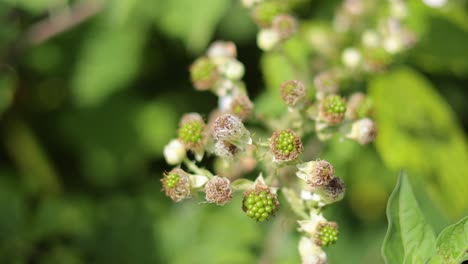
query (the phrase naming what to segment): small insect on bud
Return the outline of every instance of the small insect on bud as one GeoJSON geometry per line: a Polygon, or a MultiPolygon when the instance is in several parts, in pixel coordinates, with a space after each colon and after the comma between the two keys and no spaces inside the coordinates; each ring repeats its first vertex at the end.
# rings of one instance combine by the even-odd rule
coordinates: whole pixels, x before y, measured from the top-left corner
{"type": "Polygon", "coordinates": [[[211,58],[220,57],[225,57],[234,58],[237,56],[237,52],[236,47],[234,43],[229,41],[214,41],[210,46],[207,51],[207,56],[211,58]]]}
{"type": "Polygon", "coordinates": [[[164,174],[164,176],[161,180],[166,195],[176,202],[178,202],[182,200],[190,197],[190,188],[189,175],[183,170],[179,168],[175,168],[169,172],[164,174]]]}
{"type": "Polygon", "coordinates": [[[342,179],[338,177],[333,177],[329,183],[325,185],[322,185],[318,186],[314,189],[314,193],[320,196],[320,202],[324,203],[325,204],[329,204],[337,202],[343,199],[346,190],[345,185],[342,179]]]}
{"type": "Polygon", "coordinates": [[[257,44],[261,50],[265,51],[269,51],[273,49],[280,41],[281,40],[280,35],[276,30],[272,29],[261,29],[258,34],[257,37],[257,44]]]}
{"type": "Polygon", "coordinates": [[[364,118],[354,122],[352,125],[351,132],[345,136],[349,138],[355,140],[362,145],[370,143],[374,140],[377,134],[377,128],[374,122],[369,118],[364,118]]]}
{"type": "Polygon", "coordinates": [[[277,198],[277,195],[271,192],[268,186],[260,184],[256,184],[254,188],[244,192],[244,197],[243,201],[242,206],[243,211],[251,218],[257,221],[262,222],[268,219],[270,216],[275,214],[279,207],[279,202],[277,198]]]}
{"type": "Polygon", "coordinates": [[[216,141],[214,148],[214,151],[215,155],[225,158],[230,159],[232,159],[239,150],[236,146],[226,141],[220,140],[222,141],[216,141]]]}
{"type": "Polygon", "coordinates": [[[325,223],[320,223],[317,228],[317,232],[315,234],[315,242],[318,246],[322,246],[322,247],[334,244],[338,239],[338,225],[334,222],[327,222],[325,223]]]}
{"type": "Polygon", "coordinates": [[[324,121],[330,124],[336,124],[340,122],[344,119],[346,108],[345,100],[341,97],[337,95],[330,95],[325,98],[325,99],[321,101],[319,108],[320,113],[319,114],[319,118],[324,121]]]}
{"type": "Polygon", "coordinates": [[[235,97],[234,97],[231,103],[229,108],[230,112],[238,117],[242,120],[246,120],[251,115],[254,105],[246,95],[240,95],[235,97]]]}
{"type": "Polygon", "coordinates": [[[316,88],[316,98],[319,100],[323,100],[326,96],[337,93],[339,88],[339,83],[337,78],[336,75],[330,72],[320,72],[314,79],[314,84],[316,88]]]}
{"type": "Polygon", "coordinates": [[[179,140],[183,142],[187,149],[194,151],[198,151],[203,148],[204,144],[204,132],[205,124],[201,116],[197,113],[188,113],[183,116],[179,124],[178,136],[179,140]]]}
{"type": "Polygon", "coordinates": [[[300,164],[297,165],[298,171],[296,174],[299,178],[307,182],[310,186],[315,187],[329,184],[332,179],[333,179],[335,171],[333,166],[328,162],[324,160],[315,160],[317,161],[312,161],[300,164]]]}
{"type": "Polygon", "coordinates": [[[286,39],[290,37],[296,32],[297,28],[297,22],[295,18],[290,15],[284,14],[276,16],[275,16],[272,23],[272,28],[278,32],[279,34],[281,39],[286,39]]]}
{"type": "Polygon", "coordinates": [[[286,105],[291,106],[295,106],[304,99],[306,94],[306,90],[304,84],[301,82],[297,80],[289,80],[291,81],[286,81],[281,84],[281,96],[286,105]]]}
{"type": "Polygon", "coordinates": [[[201,90],[208,90],[215,85],[219,78],[219,73],[216,64],[207,57],[201,57],[196,60],[190,67],[190,73],[192,82],[196,89],[201,90]]]}
{"type": "Polygon", "coordinates": [[[270,150],[274,157],[274,161],[279,162],[285,162],[295,160],[303,150],[303,146],[301,140],[294,131],[288,129],[279,131],[274,132],[270,140],[270,150]]]}
{"type": "Polygon", "coordinates": [[[167,163],[171,165],[176,165],[181,163],[186,156],[186,150],[184,145],[181,141],[177,139],[173,139],[165,146],[164,151],[164,156],[167,163]]]}
{"type": "Polygon", "coordinates": [[[302,264],[326,264],[327,262],[327,258],[326,254],[320,246],[319,246],[309,238],[305,237],[301,237],[300,241],[299,242],[299,252],[301,256],[302,262],[302,264]]]}
{"type": "Polygon", "coordinates": [[[205,186],[206,200],[211,203],[215,203],[218,205],[223,205],[228,202],[232,199],[232,192],[233,192],[229,178],[214,176],[205,186]]]}
{"type": "Polygon", "coordinates": [[[225,114],[216,118],[212,126],[213,136],[216,140],[221,141],[226,141],[234,145],[239,148],[244,149],[245,145],[251,143],[250,133],[244,126],[241,120],[237,117],[233,115],[229,114],[225,114]]]}
{"type": "Polygon", "coordinates": [[[359,92],[354,94],[349,98],[347,105],[346,117],[349,119],[353,120],[370,116],[372,116],[373,112],[373,105],[372,100],[363,93],[359,92]]]}
{"type": "Polygon", "coordinates": [[[270,1],[266,1],[261,3],[254,7],[253,12],[252,14],[254,19],[258,26],[265,28],[270,27],[275,17],[281,13],[282,13],[283,9],[280,3],[278,2],[270,1]]]}

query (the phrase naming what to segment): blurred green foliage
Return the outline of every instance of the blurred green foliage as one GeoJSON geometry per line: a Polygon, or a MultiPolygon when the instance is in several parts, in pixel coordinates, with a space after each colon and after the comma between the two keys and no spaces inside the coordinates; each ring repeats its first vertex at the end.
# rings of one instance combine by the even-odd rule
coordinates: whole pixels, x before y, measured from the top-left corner
{"type": "MultiPolygon", "coordinates": [[[[220,38],[236,42],[240,60],[246,65],[246,81],[249,92],[254,98],[259,112],[273,115],[286,110],[279,97],[279,83],[297,73],[310,80],[309,64],[318,48],[308,36],[308,30],[328,30],[332,13],[339,1],[290,1],[306,24],[300,36],[286,43],[284,54],[261,54],[255,44],[256,28],[247,12],[237,0],[155,0],[62,1],[56,0],[0,0],[0,7],[0,224],[0,263],[254,263],[260,260],[266,263],[298,263],[299,259],[293,213],[285,209],[269,224],[256,224],[241,213],[239,197],[224,207],[197,203],[200,199],[173,205],[161,192],[160,177],[165,169],[162,153],[164,145],[175,136],[178,119],[183,112],[198,111],[206,116],[216,103],[214,96],[195,92],[189,83],[188,66],[213,40],[220,38]],[[90,17],[43,41],[37,41],[53,24],[39,24],[49,19],[54,22],[60,12],[88,12],[90,17]],[[39,25],[48,25],[41,31],[34,31],[39,25]],[[79,4],[84,8],[77,11],[73,7],[79,4]]],[[[335,218],[340,226],[340,241],[327,251],[331,263],[381,263],[380,246],[386,229],[385,212],[386,201],[395,183],[398,170],[403,167],[409,170],[418,184],[414,188],[422,209],[437,231],[468,213],[468,148],[466,137],[468,126],[467,90],[468,78],[468,4],[466,0],[454,0],[441,9],[431,9],[418,0],[410,0],[410,25],[421,41],[399,64],[405,65],[372,77],[368,83],[349,88],[345,92],[368,89],[377,109],[376,116],[379,132],[375,146],[363,146],[335,137],[321,149],[321,156],[335,165],[337,174],[345,180],[348,189],[345,200],[325,213],[335,218]]]]}

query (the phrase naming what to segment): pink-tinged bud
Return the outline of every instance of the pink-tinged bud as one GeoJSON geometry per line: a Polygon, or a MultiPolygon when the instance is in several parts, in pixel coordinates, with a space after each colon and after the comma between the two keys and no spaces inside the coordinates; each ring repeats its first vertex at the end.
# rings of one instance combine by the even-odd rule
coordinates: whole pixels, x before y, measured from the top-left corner
{"type": "Polygon", "coordinates": [[[297,29],[297,22],[295,18],[290,15],[284,14],[274,17],[272,24],[272,28],[279,33],[281,39],[286,39],[294,35],[297,29]]]}
{"type": "Polygon", "coordinates": [[[354,122],[352,125],[351,132],[345,136],[349,138],[355,140],[362,145],[370,143],[374,140],[377,134],[377,128],[375,124],[371,119],[367,118],[363,118],[354,122]]]}
{"type": "Polygon", "coordinates": [[[330,95],[335,94],[338,92],[339,88],[339,82],[337,77],[336,74],[329,72],[320,72],[314,79],[314,84],[316,88],[316,98],[319,100],[323,100],[326,96],[330,95]]]}
{"type": "Polygon", "coordinates": [[[303,150],[303,146],[301,140],[294,131],[290,129],[285,130],[277,131],[273,133],[272,137],[270,139],[270,150],[274,157],[274,162],[286,162],[291,161],[296,159],[303,150]]]}
{"type": "Polygon", "coordinates": [[[205,142],[205,136],[204,134],[205,124],[201,116],[197,113],[189,113],[184,115],[179,123],[178,136],[179,140],[183,142],[187,149],[191,150],[195,152],[203,150],[205,142]]]}
{"type": "Polygon", "coordinates": [[[304,99],[306,95],[306,91],[305,87],[303,83],[297,80],[289,80],[291,81],[286,81],[281,84],[281,96],[286,105],[291,106],[295,106],[299,103],[304,99]]]}
{"type": "Polygon", "coordinates": [[[319,111],[319,119],[324,121],[330,124],[336,124],[341,122],[344,118],[346,110],[346,104],[344,98],[337,95],[329,95],[324,99],[320,102],[319,111]]]}
{"type": "Polygon", "coordinates": [[[232,102],[230,103],[230,107],[229,111],[233,114],[240,118],[242,120],[246,120],[251,115],[254,105],[246,95],[241,95],[233,98],[232,102]]]}
{"type": "Polygon", "coordinates": [[[229,178],[214,176],[205,186],[206,200],[211,203],[215,203],[218,205],[223,205],[228,202],[232,199],[232,192],[233,192],[229,178]]]}
{"type": "Polygon", "coordinates": [[[216,140],[221,141],[226,141],[234,145],[239,148],[243,149],[247,144],[251,144],[251,140],[249,131],[245,128],[241,120],[237,117],[233,115],[229,114],[225,114],[216,118],[212,126],[213,136],[216,140]]]}
{"type": "Polygon", "coordinates": [[[237,52],[236,47],[234,43],[229,41],[216,41],[212,43],[208,49],[207,53],[208,57],[212,58],[219,57],[223,57],[236,58],[237,54],[237,52]]]}
{"type": "Polygon", "coordinates": [[[201,57],[196,60],[190,67],[190,73],[192,82],[195,88],[199,90],[208,90],[213,87],[218,80],[219,80],[220,76],[217,66],[214,62],[207,57],[201,57]]]}
{"type": "Polygon", "coordinates": [[[176,202],[178,202],[184,199],[189,198],[191,194],[190,187],[189,174],[183,170],[179,168],[175,168],[169,172],[165,173],[161,181],[163,185],[163,189],[166,195],[176,202]]]}
{"type": "Polygon", "coordinates": [[[312,161],[300,164],[297,165],[298,171],[296,174],[299,178],[307,182],[310,186],[315,187],[329,184],[332,179],[333,179],[335,171],[333,166],[328,162],[324,160],[315,160],[317,161],[312,161]]]}

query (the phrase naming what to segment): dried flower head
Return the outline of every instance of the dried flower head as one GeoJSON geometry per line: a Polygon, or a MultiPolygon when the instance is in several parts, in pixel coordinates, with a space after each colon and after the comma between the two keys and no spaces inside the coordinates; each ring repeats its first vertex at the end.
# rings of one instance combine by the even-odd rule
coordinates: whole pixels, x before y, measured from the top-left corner
{"type": "Polygon", "coordinates": [[[285,14],[281,14],[274,17],[272,24],[272,28],[278,32],[281,38],[282,39],[286,39],[290,37],[296,32],[297,28],[297,22],[295,18],[293,16],[285,14]]]}
{"type": "Polygon", "coordinates": [[[333,177],[329,183],[325,185],[321,185],[316,187],[314,190],[315,193],[320,196],[321,200],[324,204],[329,204],[337,202],[343,199],[346,190],[344,182],[341,178],[337,177],[333,177]]]}
{"type": "Polygon", "coordinates": [[[338,225],[334,222],[326,222],[324,223],[320,223],[317,227],[317,231],[315,234],[315,243],[319,246],[327,246],[335,243],[338,239],[338,225]]]}
{"type": "Polygon", "coordinates": [[[306,90],[304,84],[301,82],[297,80],[289,80],[291,81],[286,81],[281,84],[281,96],[284,102],[289,106],[296,106],[300,101],[304,99],[306,94],[306,90]]]}
{"type": "Polygon", "coordinates": [[[163,178],[161,180],[165,194],[169,197],[176,202],[178,202],[184,199],[189,198],[191,193],[190,190],[189,174],[188,174],[183,170],[179,168],[175,168],[169,172],[165,173],[163,178]]]}
{"type": "Polygon", "coordinates": [[[273,21],[275,17],[283,12],[283,8],[279,2],[271,1],[267,1],[260,3],[254,7],[253,12],[252,14],[255,21],[258,25],[258,26],[266,28],[271,26],[273,21]]]}
{"type": "Polygon", "coordinates": [[[294,131],[289,129],[274,132],[270,140],[270,151],[274,156],[274,160],[278,162],[283,162],[295,160],[303,150],[303,146],[301,140],[294,131]]]}
{"type": "Polygon", "coordinates": [[[323,100],[326,96],[337,93],[339,88],[339,82],[337,77],[335,73],[329,72],[320,72],[314,79],[314,84],[316,88],[316,98],[319,100],[323,100]]]}
{"type": "Polygon", "coordinates": [[[219,79],[219,74],[217,66],[210,58],[206,57],[201,57],[196,60],[190,67],[190,73],[192,82],[196,89],[201,90],[208,90],[215,85],[215,84],[219,79]]]}
{"type": "Polygon", "coordinates": [[[315,160],[317,161],[312,161],[300,164],[297,165],[298,171],[296,174],[298,177],[306,181],[310,186],[315,187],[323,185],[327,185],[333,179],[335,171],[333,166],[328,162],[324,160],[315,160]]]}
{"type": "Polygon", "coordinates": [[[242,120],[246,120],[250,115],[254,107],[248,96],[244,95],[240,95],[235,97],[234,97],[230,105],[230,112],[238,117],[242,120]]]}
{"type": "Polygon", "coordinates": [[[361,144],[367,144],[372,142],[375,138],[377,134],[377,128],[374,122],[369,118],[362,118],[362,119],[355,121],[352,125],[351,132],[345,136],[349,138],[355,140],[361,144]]]}
{"type": "Polygon", "coordinates": [[[205,186],[206,200],[211,203],[215,203],[218,205],[223,205],[228,202],[232,199],[232,192],[233,192],[229,178],[214,176],[205,186]]]}
{"type": "Polygon", "coordinates": [[[346,110],[346,104],[344,98],[337,95],[330,95],[324,98],[320,103],[319,110],[319,118],[324,121],[330,124],[336,124],[342,121],[344,118],[346,110]]]}
{"type": "Polygon", "coordinates": [[[242,149],[246,144],[250,144],[251,140],[249,131],[245,128],[241,120],[237,117],[233,115],[229,114],[225,114],[216,118],[212,126],[213,136],[216,140],[222,141],[226,141],[242,149]]]}
{"type": "Polygon", "coordinates": [[[349,99],[347,105],[346,117],[353,120],[370,116],[373,114],[373,104],[371,99],[364,94],[365,93],[357,92],[359,93],[354,93],[349,99]]]}
{"type": "Polygon", "coordinates": [[[260,222],[267,220],[270,216],[275,214],[279,207],[279,202],[276,194],[271,192],[269,187],[265,185],[261,184],[256,184],[253,189],[247,190],[244,194],[244,198],[242,204],[242,208],[250,218],[260,222]]]}
{"type": "Polygon", "coordinates": [[[203,148],[204,144],[204,132],[205,124],[201,116],[197,113],[189,113],[184,115],[179,123],[178,136],[179,140],[181,140],[187,148],[193,151],[197,151],[203,148]]]}

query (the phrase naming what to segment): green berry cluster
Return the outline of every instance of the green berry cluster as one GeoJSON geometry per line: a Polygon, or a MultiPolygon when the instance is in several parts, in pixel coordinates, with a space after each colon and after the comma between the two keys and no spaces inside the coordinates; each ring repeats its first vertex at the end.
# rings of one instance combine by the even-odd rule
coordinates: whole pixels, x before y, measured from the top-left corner
{"type": "Polygon", "coordinates": [[[294,151],[296,151],[295,140],[295,135],[290,132],[286,130],[284,130],[280,132],[280,134],[276,137],[275,142],[275,144],[276,150],[285,155],[287,155],[294,151]]]}
{"type": "Polygon", "coordinates": [[[166,183],[167,187],[171,188],[175,188],[175,186],[179,183],[180,179],[180,176],[176,174],[169,174],[166,178],[166,183]]]}
{"type": "Polygon", "coordinates": [[[335,243],[338,239],[338,231],[336,225],[328,224],[326,224],[321,227],[317,236],[317,237],[321,244],[321,246],[327,246],[335,243]]]}
{"type": "Polygon", "coordinates": [[[179,130],[179,138],[186,143],[191,143],[195,144],[199,143],[202,138],[203,124],[203,123],[196,121],[192,122],[189,122],[181,126],[179,130]]]}
{"type": "Polygon", "coordinates": [[[282,8],[279,3],[275,2],[263,2],[256,7],[253,14],[254,18],[258,24],[258,25],[263,27],[267,27],[271,26],[273,19],[283,11],[282,8]]]}
{"type": "Polygon", "coordinates": [[[339,114],[344,114],[346,111],[346,105],[344,101],[340,96],[336,95],[331,95],[326,98],[324,103],[326,111],[330,113],[339,114]]]}
{"type": "Polygon", "coordinates": [[[252,192],[246,196],[243,203],[243,207],[247,215],[253,219],[260,222],[267,220],[269,216],[273,214],[277,210],[277,205],[275,202],[276,198],[271,194],[266,191],[262,191],[258,193],[252,192]]]}
{"type": "Polygon", "coordinates": [[[196,82],[203,81],[208,81],[215,77],[217,74],[217,66],[209,59],[205,57],[202,57],[195,61],[195,62],[191,68],[191,77],[192,81],[196,82]]]}

